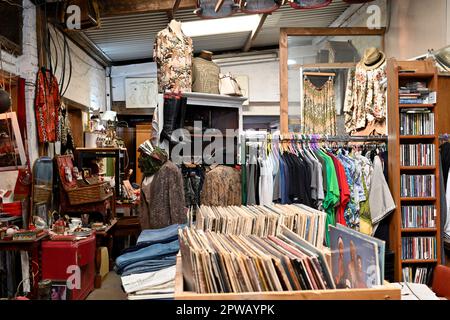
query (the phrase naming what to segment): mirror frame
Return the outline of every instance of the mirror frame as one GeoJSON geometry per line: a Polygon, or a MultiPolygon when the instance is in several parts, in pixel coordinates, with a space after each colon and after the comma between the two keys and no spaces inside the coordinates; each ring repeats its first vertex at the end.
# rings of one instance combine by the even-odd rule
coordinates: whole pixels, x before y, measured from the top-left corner
{"type": "Polygon", "coordinates": [[[289,109],[288,86],[288,37],[291,36],[382,36],[382,49],[384,52],[385,46],[385,38],[386,28],[375,29],[371,29],[363,27],[352,27],[348,28],[280,28],[279,49],[279,60],[280,82],[280,130],[281,134],[285,134],[289,133],[289,109]]]}

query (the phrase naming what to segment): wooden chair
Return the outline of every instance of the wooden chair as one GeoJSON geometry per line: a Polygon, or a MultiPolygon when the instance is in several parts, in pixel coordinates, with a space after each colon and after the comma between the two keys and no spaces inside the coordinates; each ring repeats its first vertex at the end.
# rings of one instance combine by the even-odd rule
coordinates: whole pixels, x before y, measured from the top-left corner
{"type": "Polygon", "coordinates": [[[438,297],[443,298],[450,300],[450,267],[445,266],[441,265],[439,265],[435,268],[433,276],[432,288],[433,292],[435,292],[438,297]]]}

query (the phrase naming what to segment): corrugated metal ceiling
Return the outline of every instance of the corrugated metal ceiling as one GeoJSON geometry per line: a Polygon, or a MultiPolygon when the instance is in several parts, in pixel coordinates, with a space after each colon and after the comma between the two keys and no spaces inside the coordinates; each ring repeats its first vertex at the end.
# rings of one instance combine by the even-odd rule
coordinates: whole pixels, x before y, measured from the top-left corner
{"type": "MultiPolygon", "coordinates": [[[[168,18],[166,13],[149,13],[106,18],[102,18],[101,28],[84,32],[112,61],[122,61],[151,58],[154,39],[157,33],[167,26],[168,18]]],[[[265,47],[278,45],[279,27],[327,27],[347,9],[349,5],[341,0],[334,0],[328,7],[309,10],[295,10],[286,5],[267,17],[263,27],[253,44],[254,47],[265,47]]],[[[216,52],[220,51],[235,50],[243,47],[250,34],[248,31],[237,33],[193,38],[195,51],[206,49],[216,52]]],[[[176,13],[175,18],[182,22],[200,20],[191,10],[181,10],[176,13]]]]}

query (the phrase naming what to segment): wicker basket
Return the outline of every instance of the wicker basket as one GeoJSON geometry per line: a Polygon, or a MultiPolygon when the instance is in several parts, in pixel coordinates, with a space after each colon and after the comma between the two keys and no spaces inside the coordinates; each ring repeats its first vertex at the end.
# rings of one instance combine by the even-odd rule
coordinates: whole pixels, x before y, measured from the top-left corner
{"type": "Polygon", "coordinates": [[[36,185],[34,186],[33,195],[33,201],[36,203],[40,203],[44,202],[47,203],[51,199],[52,193],[52,188],[51,186],[43,185],[36,185]]]}
{"type": "Polygon", "coordinates": [[[79,183],[78,187],[70,190],[66,190],[69,199],[70,205],[79,205],[98,202],[103,201],[109,198],[113,195],[113,191],[111,189],[108,185],[108,183],[98,183],[100,184],[88,185],[85,184],[81,185],[79,183]]]}

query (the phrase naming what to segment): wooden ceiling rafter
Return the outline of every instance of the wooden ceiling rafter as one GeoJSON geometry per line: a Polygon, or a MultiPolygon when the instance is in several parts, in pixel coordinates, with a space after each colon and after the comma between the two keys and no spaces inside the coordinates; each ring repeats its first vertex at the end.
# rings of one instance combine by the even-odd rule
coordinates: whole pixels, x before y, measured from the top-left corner
{"type": "Polygon", "coordinates": [[[267,13],[262,14],[262,15],[258,25],[256,29],[252,31],[247,40],[242,50],[243,52],[247,52],[251,49],[254,42],[258,36],[263,27],[268,15],[267,13]]]}

